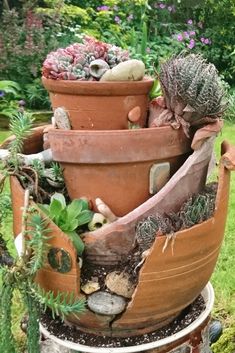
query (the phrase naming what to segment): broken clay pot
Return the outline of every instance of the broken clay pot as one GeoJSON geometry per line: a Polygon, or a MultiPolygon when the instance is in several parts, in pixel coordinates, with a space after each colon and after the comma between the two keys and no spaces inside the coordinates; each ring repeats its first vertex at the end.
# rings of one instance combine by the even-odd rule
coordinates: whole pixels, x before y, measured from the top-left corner
{"type": "Polygon", "coordinates": [[[72,130],[105,130],[128,129],[128,115],[131,110],[137,106],[141,108],[141,115],[138,124],[141,128],[146,126],[148,103],[148,95],[155,80],[147,77],[140,81],[116,82],[75,81],[63,80],[53,80],[42,77],[42,82],[44,86],[49,92],[53,110],[59,107],[63,107],[69,116],[72,130]]]}
{"type": "MultiPolygon", "coordinates": [[[[124,312],[114,320],[113,315],[98,315],[88,310],[78,318],[75,313],[71,315],[67,319],[84,331],[102,335],[128,336],[141,334],[152,331],[170,321],[184,308],[196,298],[211,276],[217,259],[223,238],[227,211],[229,193],[230,171],[235,169],[235,149],[225,142],[222,147],[222,157],[220,162],[218,187],[215,212],[213,217],[202,223],[185,230],[176,233],[173,248],[170,243],[163,252],[167,236],[158,237],[152,247],[140,272],[137,286],[124,312]]],[[[53,234],[53,245],[54,249],[48,258],[50,262],[50,269],[46,266],[40,273],[38,279],[43,287],[47,290],[75,292],[79,295],[79,268],[75,261],[75,250],[64,234],[59,231],[54,225],[50,224],[53,234]],[[59,259],[67,259],[66,265],[62,266],[59,259]],[[73,264],[69,273],[61,272],[69,269],[68,263],[73,264]],[[66,254],[62,252],[58,252],[57,248],[65,250],[66,254]],[[69,262],[67,254],[72,260],[69,262]]],[[[14,221],[14,229],[15,235],[20,234],[24,190],[16,178],[12,176],[11,181],[14,221]]]]}
{"type": "Polygon", "coordinates": [[[100,198],[108,205],[116,216],[123,216],[134,209],[152,196],[149,192],[153,189],[159,192],[158,179],[163,176],[156,176],[156,187],[150,186],[150,171],[153,166],[168,162],[169,166],[169,173],[171,177],[184,162],[191,152],[190,144],[191,142],[184,134],[182,129],[175,130],[169,127],[127,130],[103,131],[80,131],[51,129],[48,134],[53,157],[53,159],[61,164],[67,189],[71,199],[78,198],[85,196],[92,201],[95,207],[95,199],[100,198]]]}

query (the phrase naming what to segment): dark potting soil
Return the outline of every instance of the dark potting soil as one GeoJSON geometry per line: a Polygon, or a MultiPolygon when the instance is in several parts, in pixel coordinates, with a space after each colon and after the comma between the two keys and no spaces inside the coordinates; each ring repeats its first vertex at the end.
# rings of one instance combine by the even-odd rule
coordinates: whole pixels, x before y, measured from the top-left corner
{"type": "Polygon", "coordinates": [[[93,334],[85,333],[79,330],[74,326],[69,326],[62,322],[60,318],[53,319],[50,312],[48,311],[42,315],[41,320],[42,325],[53,335],[62,340],[66,340],[85,345],[95,347],[109,347],[109,348],[134,346],[153,342],[170,336],[180,331],[188,326],[197,319],[205,308],[205,303],[203,297],[200,295],[194,302],[181,312],[181,313],[173,322],[158,330],[144,335],[129,337],[119,337],[97,336],[93,334]]]}

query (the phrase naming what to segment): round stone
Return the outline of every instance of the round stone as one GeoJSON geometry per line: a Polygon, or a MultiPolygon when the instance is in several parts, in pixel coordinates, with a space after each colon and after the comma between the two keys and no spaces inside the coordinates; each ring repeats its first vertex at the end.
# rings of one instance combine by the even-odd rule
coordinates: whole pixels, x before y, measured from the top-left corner
{"type": "Polygon", "coordinates": [[[102,291],[101,291],[93,293],[89,296],[87,304],[89,308],[89,309],[98,314],[107,315],[116,315],[120,313],[124,310],[126,306],[126,302],[124,298],[117,295],[116,295],[102,291]]]}

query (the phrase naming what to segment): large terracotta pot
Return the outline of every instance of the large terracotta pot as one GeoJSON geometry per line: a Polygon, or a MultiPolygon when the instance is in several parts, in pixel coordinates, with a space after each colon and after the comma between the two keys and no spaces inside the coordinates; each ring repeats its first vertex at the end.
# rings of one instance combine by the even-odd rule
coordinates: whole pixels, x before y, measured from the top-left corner
{"type": "MultiPolygon", "coordinates": [[[[78,318],[75,314],[70,315],[67,319],[78,326],[82,330],[102,335],[128,336],[150,332],[169,321],[197,297],[210,278],[215,266],[223,238],[227,211],[229,193],[230,171],[235,169],[235,150],[226,143],[223,146],[223,155],[221,159],[219,173],[219,182],[214,216],[206,221],[190,228],[176,233],[173,251],[169,245],[164,252],[162,250],[166,242],[167,236],[157,237],[145,262],[140,272],[137,287],[125,311],[114,320],[109,316],[95,314],[88,310],[78,318]]],[[[66,249],[71,259],[72,267],[67,273],[59,273],[47,263],[40,272],[37,279],[42,287],[48,290],[73,292],[79,297],[83,295],[79,292],[80,269],[76,261],[76,253],[71,243],[66,236],[52,222],[48,225],[52,230],[54,237],[50,240],[53,247],[66,249]]],[[[11,182],[14,222],[14,231],[16,236],[21,230],[21,221],[24,191],[17,179],[12,177],[11,182]]],[[[183,179],[182,188],[185,181],[183,179]]]]}
{"type": "Polygon", "coordinates": [[[80,129],[85,130],[103,130],[128,129],[128,114],[134,107],[139,107],[141,116],[138,123],[143,128],[146,124],[148,106],[148,95],[153,84],[153,79],[147,78],[141,81],[115,82],[102,82],[80,81],[58,80],[54,80],[43,77],[42,80],[44,86],[49,92],[53,109],[59,107],[63,107],[68,112],[71,125],[74,130],[80,129]]]}
{"type": "Polygon", "coordinates": [[[165,162],[170,162],[170,175],[174,174],[177,169],[182,165],[190,153],[190,140],[186,137],[181,129],[175,130],[168,126],[167,127],[142,129],[106,131],[92,131],[50,130],[48,136],[54,160],[60,162],[63,169],[64,176],[69,195],[72,199],[85,196],[94,202],[97,197],[101,198],[105,203],[109,205],[114,213],[118,216],[123,216],[144,202],[151,196],[149,191],[150,187],[150,170],[152,166],[165,162]]]}

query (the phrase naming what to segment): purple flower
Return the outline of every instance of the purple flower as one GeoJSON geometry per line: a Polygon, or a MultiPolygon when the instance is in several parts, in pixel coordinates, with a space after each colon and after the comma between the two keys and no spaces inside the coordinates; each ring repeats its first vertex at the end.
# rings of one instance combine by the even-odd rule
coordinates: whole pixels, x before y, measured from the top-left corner
{"type": "Polygon", "coordinates": [[[0,90],[0,98],[4,97],[5,93],[4,91],[0,90]]]}
{"type": "Polygon", "coordinates": [[[173,6],[168,6],[167,8],[169,12],[172,12],[173,10],[173,6]]]}
{"type": "Polygon", "coordinates": [[[97,7],[98,12],[99,11],[109,11],[110,7],[109,9],[109,6],[103,5],[99,7],[97,7]]]}
{"type": "Polygon", "coordinates": [[[196,34],[196,32],[194,31],[190,31],[189,34],[191,36],[195,36],[196,34]]]}
{"type": "Polygon", "coordinates": [[[182,34],[178,34],[177,36],[177,40],[181,42],[182,40],[183,42],[183,38],[182,34]]]}
{"type": "Polygon", "coordinates": [[[209,45],[211,44],[211,40],[209,38],[205,38],[204,40],[204,44],[209,45]]]}
{"type": "Polygon", "coordinates": [[[203,44],[205,42],[205,38],[203,37],[200,38],[200,39],[203,44]]]}
{"type": "Polygon", "coordinates": [[[19,102],[18,100],[18,105],[21,107],[26,105],[26,102],[24,100],[20,100],[19,102]]]}
{"type": "Polygon", "coordinates": [[[189,37],[189,33],[187,32],[183,32],[184,36],[184,37],[188,39],[189,37]]]}
{"type": "Polygon", "coordinates": [[[193,23],[193,21],[194,20],[191,19],[187,20],[187,24],[190,25],[194,24],[193,23]]]}
{"type": "Polygon", "coordinates": [[[159,4],[159,8],[163,9],[167,6],[165,4],[161,3],[159,4]]]}
{"type": "Polygon", "coordinates": [[[190,49],[193,49],[195,46],[195,40],[193,39],[191,39],[188,45],[189,50],[190,49]]]}
{"type": "Polygon", "coordinates": [[[133,14],[130,14],[127,18],[127,19],[129,22],[133,20],[134,17],[133,14]]]}
{"type": "Polygon", "coordinates": [[[121,20],[119,16],[115,16],[114,21],[118,24],[122,23],[121,22],[121,20]]]}

